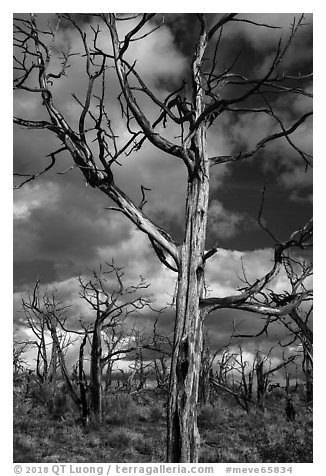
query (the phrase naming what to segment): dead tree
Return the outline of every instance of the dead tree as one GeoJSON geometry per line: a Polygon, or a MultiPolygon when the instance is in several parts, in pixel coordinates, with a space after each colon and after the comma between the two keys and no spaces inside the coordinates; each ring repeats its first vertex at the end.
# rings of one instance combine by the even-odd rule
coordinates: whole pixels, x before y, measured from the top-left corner
{"type": "Polygon", "coordinates": [[[270,359],[272,350],[271,348],[268,353],[264,355],[261,351],[257,351],[255,361],[256,359],[255,369],[256,373],[257,385],[257,405],[263,412],[265,409],[265,399],[270,383],[270,378],[274,373],[283,368],[286,368],[289,364],[293,363],[297,356],[295,355],[290,355],[286,359],[283,352],[283,361],[279,364],[273,366],[270,359]],[[269,367],[266,369],[266,365],[269,367]]]}
{"type": "Polygon", "coordinates": [[[264,410],[265,408],[265,396],[268,383],[266,378],[265,380],[264,370],[263,368],[264,364],[264,360],[261,356],[261,352],[257,351],[256,356],[256,367],[257,391],[257,404],[260,409],[264,410]]]}
{"type": "Polygon", "coordinates": [[[285,411],[286,415],[288,421],[293,421],[295,420],[296,412],[292,401],[292,397],[291,396],[287,396],[286,403],[285,411]]]}
{"type": "Polygon", "coordinates": [[[274,303],[278,306],[283,303],[292,299],[294,295],[305,293],[306,295],[305,299],[290,309],[288,314],[282,316],[280,320],[284,326],[288,329],[290,341],[287,345],[291,345],[298,343],[301,345],[304,356],[308,359],[312,368],[313,362],[313,332],[310,320],[312,313],[312,297],[311,284],[313,272],[312,264],[288,253],[283,260],[284,267],[288,281],[288,289],[281,293],[279,292],[270,291],[269,298],[270,302],[274,303]]]}
{"type": "Polygon", "coordinates": [[[137,71],[136,62],[129,62],[127,55],[135,43],[143,41],[159,27],[154,14],[136,14],[128,17],[105,13],[92,16],[93,24],[87,29],[72,15],[60,15],[55,25],[46,30],[40,27],[36,15],[15,18],[15,68],[14,89],[40,97],[49,119],[32,120],[21,117],[13,118],[16,125],[53,133],[59,139],[59,149],[49,153],[50,164],[41,171],[25,176],[22,182],[31,181],[55,165],[58,154],[66,150],[72,158],[72,167],[79,169],[90,188],[96,188],[112,199],[117,209],[147,235],[160,261],[176,272],[178,282],[173,350],[170,377],[167,441],[167,461],[172,462],[198,462],[200,440],[197,424],[197,401],[203,339],[203,322],[208,314],[223,308],[243,309],[268,315],[285,315],[304,297],[301,292],[278,306],[253,302],[253,297],[262,291],[279,271],[285,250],[304,244],[300,236],[307,234],[310,223],[304,226],[293,236],[276,244],[273,264],[270,271],[232,296],[204,298],[205,263],[218,251],[218,245],[206,250],[206,238],[211,168],[223,164],[239,163],[265,150],[273,141],[284,138],[298,154],[307,167],[311,165],[311,157],[303,151],[291,140],[291,136],[313,113],[309,110],[297,115],[292,123],[285,120],[274,99],[281,95],[282,103],[296,95],[312,96],[304,87],[312,75],[296,73],[290,75],[281,67],[297,32],[304,25],[304,16],[294,19],[288,38],[277,43],[268,68],[260,74],[253,69],[249,77],[239,73],[235,67],[236,59],[223,67],[219,57],[228,25],[247,23],[253,28],[274,28],[278,27],[242,18],[235,13],[219,15],[213,18],[204,14],[195,14],[197,23],[193,33],[196,39],[189,73],[184,82],[164,98],[160,98],[151,91],[137,71]],[[146,201],[145,190],[142,186],[142,201],[138,207],[116,184],[116,165],[124,153],[130,154],[138,152],[146,141],[184,164],[187,180],[184,233],[180,243],[154,223],[142,210],[146,201]],[[72,27],[79,34],[88,85],[84,100],[74,96],[81,109],[78,125],[69,122],[58,108],[53,85],[69,74],[68,67],[73,53],[69,50],[62,52],[61,66],[57,68],[57,50],[53,46],[57,32],[62,26],[67,34],[67,26],[72,27]],[[240,146],[223,155],[208,156],[208,129],[228,114],[231,121],[245,114],[264,115],[274,121],[276,132],[268,133],[246,150],[240,146]],[[108,93],[106,78],[111,66],[115,71],[121,92],[119,99],[129,138],[123,143],[114,130],[106,100],[108,93]],[[156,107],[156,119],[148,118],[144,111],[142,95],[156,107]],[[171,123],[181,131],[177,138],[169,139],[163,135],[165,126],[171,123]],[[118,25],[123,21],[129,31],[121,38],[118,25]],[[95,100],[98,108],[91,108],[95,100]]]}
{"type": "Polygon", "coordinates": [[[233,351],[231,354],[232,358],[232,365],[231,369],[232,383],[232,387],[238,396],[238,402],[240,402],[248,414],[251,409],[253,393],[253,384],[256,360],[255,357],[252,362],[245,359],[244,351],[241,344],[238,344],[238,349],[233,351]],[[239,378],[235,377],[239,374],[239,378]]]}
{"type": "Polygon", "coordinates": [[[308,404],[312,403],[313,399],[313,365],[312,360],[309,354],[304,347],[303,352],[302,369],[304,373],[305,377],[306,396],[306,400],[308,404]]]}
{"type": "Polygon", "coordinates": [[[103,370],[106,365],[111,367],[115,361],[130,353],[137,351],[141,352],[140,347],[146,344],[136,342],[132,326],[128,332],[125,326],[127,317],[132,317],[132,313],[136,314],[149,307],[153,301],[149,298],[142,297],[138,294],[149,286],[142,277],[136,285],[126,286],[123,282],[123,270],[113,264],[107,264],[106,270],[94,271],[91,280],[85,281],[79,277],[81,289],[80,295],[90,306],[95,315],[95,321],[87,331],[91,338],[91,389],[92,411],[95,419],[100,422],[103,415],[103,370]],[[102,347],[106,346],[106,353],[102,347]]]}
{"type": "Polygon", "coordinates": [[[155,367],[151,354],[147,360],[144,354],[146,344],[150,341],[154,343],[153,336],[149,337],[141,326],[136,324],[132,332],[133,340],[133,344],[137,349],[133,354],[133,358],[134,362],[128,366],[132,373],[135,389],[136,392],[140,391],[146,386],[146,382],[149,376],[153,371],[155,367]]]}
{"type": "Polygon", "coordinates": [[[58,319],[61,323],[63,327],[66,319],[65,312],[67,307],[59,300],[55,290],[51,293],[45,290],[43,294],[40,291],[40,281],[37,281],[32,292],[27,299],[22,299],[22,306],[26,320],[25,326],[29,328],[35,336],[35,340],[30,340],[29,344],[37,348],[36,365],[36,374],[39,380],[43,384],[52,384],[54,388],[56,384],[57,369],[62,368],[62,363],[64,359],[64,354],[72,343],[71,338],[59,328],[58,319]]]}
{"type": "Polygon", "coordinates": [[[50,337],[51,347],[51,358],[55,357],[55,363],[58,363],[63,378],[69,395],[78,408],[81,413],[83,413],[83,402],[72,384],[68,369],[66,365],[65,354],[66,350],[72,343],[71,338],[67,336],[64,326],[66,319],[66,311],[67,307],[63,303],[59,301],[56,292],[50,293],[46,290],[43,294],[40,291],[40,282],[37,281],[34,288],[33,293],[29,295],[29,299],[22,301],[27,321],[34,334],[39,340],[36,344],[38,349],[37,356],[37,363],[36,371],[42,383],[49,383],[49,373],[48,369],[51,368],[56,372],[56,366],[52,365],[48,367],[47,348],[46,338],[50,337]],[[42,360],[43,366],[40,365],[42,360]]]}
{"type": "Polygon", "coordinates": [[[13,347],[13,385],[14,395],[23,395],[25,399],[29,396],[29,392],[31,379],[32,375],[32,370],[29,368],[27,360],[25,360],[24,355],[31,344],[31,341],[19,341],[15,339],[13,347]]]}
{"type": "Polygon", "coordinates": [[[81,406],[81,417],[83,425],[87,426],[89,422],[90,412],[90,407],[89,402],[87,397],[87,393],[88,387],[87,380],[84,369],[84,349],[86,345],[87,341],[88,333],[86,329],[86,331],[79,348],[78,371],[78,377],[77,382],[78,382],[80,398],[81,406]]]}
{"type": "Polygon", "coordinates": [[[204,340],[201,366],[199,386],[199,401],[202,401],[205,405],[205,403],[209,403],[210,397],[211,388],[212,380],[214,377],[214,367],[215,361],[219,356],[219,359],[216,365],[218,367],[218,371],[216,371],[216,376],[217,380],[221,383],[226,381],[228,362],[227,352],[225,349],[220,356],[221,349],[217,349],[215,352],[211,353],[209,343],[208,336],[206,335],[204,340]]]}
{"type": "Polygon", "coordinates": [[[250,412],[252,402],[254,367],[254,362],[251,363],[244,358],[243,350],[241,344],[238,345],[238,349],[232,349],[229,343],[224,348],[220,349],[216,352],[216,370],[210,379],[211,383],[215,389],[219,389],[228,394],[232,395],[240,406],[248,413],[250,412]]]}
{"type": "Polygon", "coordinates": [[[22,342],[18,341],[14,341],[13,350],[13,373],[14,377],[26,371],[27,367],[27,363],[25,359],[24,360],[24,355],[27,349],[27,348],[30,344],[30,342],[26,341],[22,342]]]}
{"type": "MultiPolygon", "coordinates": [[[[154,352],[153,362],[157,386],[160,390],[168,390],[169,382],[169,362],[171,358],[172,354],[173,344],[173,336],[169,335],[162,335],[158,330],[158,316],[153,325],[153,345],[156,350],[154,352]]],[[[164,311],[164,309],[160,311],[160,313],[164,311]]]]}
{"type": "MultiPolygon", "coordinates": [[[[257,398],[260,408],[264,408],[264,397],[268,383],[268,376],[278,369],[285,367],[297,358],[301,358],[301,364],[306,380],[306,397],[308,402],[312,402],[313,382],[313,332],[311,323],[312,309],[312,291],[311,287],[312,271],[312,264],[296,256],[291,247],[282,258],[281,268],[288,281],[283,291],[276,291],[271,288],[265,289],[254,297],[253,301],[257,304],[257,308],[261,307],[263,316],[265,312],[265,306],[286,309],[287,303],[291,303],[288,311],[280,314],[269,312],[264,320],[261,330],[255,334],[243,334],[235,329],[234,335],[241,338],[256,338],[268,333],[270,325],[279,323],[287,329],[289,334],[278,343],[283,348],[296,347],[296,355],[290,355],[286,360],[283,353],[283,363],[273,369],[264,370],[264,362],[268,356],[258,358],[256,369],[257,385],[257,398]]],[[[300,236],[296,233],[292,235],[294,239],[298,239],[298,247],[308,248],[312,246],[312,227],[310,223],[300,236]]],[[[244,283],[249,284],[246,279],[244,283]]]]}
{"type": "Polygon", "coordinates": [[[242,408],[249,414],[252,408],[255,404],[260,410],[265,411],[265,401],[266,395],[271,386],[271,379],[277,371],[284,368],[287,369],[287,366],[295,361],[298,355],[288,355],[286,358],[284,352],[282,362],[273,365],[271,357],[273,347],[266,354],[259,349],[253,354],[246,357],[242,343],[238,343],[236,347],[231,346],[231,342],[217,352],[216,370],[211,380],[213,386],[224,391],[233,396],[242,408]],[[254,390],[256,390],[256,399],[254,396],[254,390]]]}

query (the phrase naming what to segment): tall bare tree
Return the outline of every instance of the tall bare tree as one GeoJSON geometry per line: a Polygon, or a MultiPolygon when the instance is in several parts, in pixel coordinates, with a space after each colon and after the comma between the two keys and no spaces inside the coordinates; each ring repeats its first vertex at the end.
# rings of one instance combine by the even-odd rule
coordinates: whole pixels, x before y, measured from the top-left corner
{"type": "Polygon", "coordinates": [[[154,14],[141,14],[126,16],[111,14],[94,15],[91,28],[84,28],[73,15],[59,15],[56,27],[45,30],[40,27],[36,15],[15,19],[15,90],[24,90],[40,96],[49,120],[31,120],[20,117],[14,117],[15,124],[28,128],[51,131],[60,141],[60,149],[49,153],[50,163],[44,170],[26,176],[22,183],[33,179],[53,167],[60,152],[68,151],[72,159],[72,166],[79,169],[90,186],[98,189],[113,200],[115,207],[147,235],[160,261],[177,273],[176,314],[170,380],[167,440],[167,458],[169,462],[198,462],[200,440],[197,424],[197,402],[203,340],[203,323],[207,315],[222,308],[241,309],[271,316],[288,314],[307,294],[299,291],[284,303],[261,303],[254,300],[278,273],[286,251],[294,247],[305,248],[311,237],[311,223],[305,224],[287,240],[276,243],[273,263],[268,273],[243,287],[237,294],[223,297],[204,297],[206,261],[218,251],[217,245],[207,251],[206,240],[211,167],[241,162],[255,155],[277,139],[284,138],[309,168],[312,159],[292,141],[291,136],[313,113],[309,110],[300,115],[291,123],[285,122],[278,113],[274,99],[280,93],[284,101],[298,95],[312,97],[305,87],[311,76],[297,73],[290,75],[282,69],[283,61],[298,31],[304,25],[304,16],[294,20],[288,39],[277,43],[268,68],[263,73],[246,77],[234,69],[236,60],[225,66],[219,64],[219,51],[226,26],[248,23],[253,27],[270,29],[276,27],[244,18],[234,13],[216,16],[213,21],[204,14],[197,14],[196,40],[189,75],[182,84],[164,98],[159,98],[149,89],[136,69],[136,63],[128,63],[127,56],[135,41],[146,41],[147,37],[159,27],[154,14]],[[138,207],[115,183],[115,167],[123,153],[137,152],[146,141],[184,164],[187,175],[187,187],[185,195],[185,221],[183,237],[180,243],[154,223],[143,211],[146,189],[142,187],[143,200],[138,207]],[[88,85],[84,100],[75,97],[81,108],[77,131],[57,108],[52,87],[67,74],[72,51],[64,51],[60,68],[55,67],[53,59],[56,55],[55,36],[60,26],[69,23],[80,35],[88,85]],[[234,118],[246,114],[265,115],[275,122],[277,131],[261,137],[254,147],[225,155],[209,156],[207,139],[209,127],[227,114],[234,118]],[[109,67],[114,68],[121,90],[119,100],[129,136],[125,142],[114,132],[107,103],[108,90],[106,76],[109,67]],[[173,141],[162,135],[158,128],[170,123],[180,127],[180,135],[173,141]],[[141,94],[157,108],[156,120],[147,117],[142,104],[141,94]],[[130,22],[131,28],[120,38],[120,22],[130,22]],[[97,100],[97,109],[90,107],[97,100]]]}

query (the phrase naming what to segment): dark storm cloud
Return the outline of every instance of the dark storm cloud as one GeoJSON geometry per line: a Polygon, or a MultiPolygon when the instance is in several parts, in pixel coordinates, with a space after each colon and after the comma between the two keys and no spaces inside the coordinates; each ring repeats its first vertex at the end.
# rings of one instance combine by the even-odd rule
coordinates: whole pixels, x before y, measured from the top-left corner
{"type": "MultiPolygon", "coordinates": [[[[18,206],[18,217],[15,221],[15,255],[16,259],[22,260],[26,265],[34,260],[42,262],[52,262],[49,269],[56,269],[56,279],[68,277],[80,272],[86,267],[96,266],[98,261],[97,248],[106,245],[116,245],[119,240],[128,238],[129,232],[129,223],[118,220],[104,209],[108,204],[108,200],[104,200],[100,194],[94,193],[85,194],[83,188],[71,182],[59,182],[53,204],[47,205],[42,196],[47,197],[51,182],[38,182],[39,187],[36,191],[41,203],[32,200],[31,209],[25,217],[23,208],[19,217],[19,202],[18,206]]],[[[19,268],[19,275],[22,276],[22,262],[19,268]]],[[[31,275],[31,270],[25,272],[26,277],[31,275]]],[[[16,197],[19,201],[19,190],[16,197]]],[[[31,185],[29,190],[33,190],[31,185]]],[[[112,259],[108,255],[108,260],[112,259]]]]}
{"type": "MultiPolygon", "coordinates": [[[[258,345],[263,345],[265,349],[272,346],[276,341],[284,339],[288,332],[282,324],[271,324],[268,329],[268,332],[259,337],[255,337],[264,327],[267,319],[257,314],[236,310],[222,309],[209,316],[206,320],[206,327],[210,348],[215,351],[225,346],[230,344],[231,335],[237,335],[249,336],[242,339],[246,344],[246,348],[252,346],[257,348],[258,345]]],[[[231,341],[233,345],[242,340],[235,337],[231,341]]]]}
{"type": "MultiPolygon", "coordinates": [[[[21,297],[19,292],[32,288],[36,278],[41,277],[44,284],[56,286],[60,294],[72,307],[70,322],[76,322],[76,316],[82,315],[92,319],[86,306],[79,301],[77,277],[113,257],[117,264],[126,266],[125,274],[130,282],[135,282],[141,273],[152,284],[147,293],[153,293],[161,307],[172,301],[175,275],[163,270],[146,238],[123,217],[104,209],[112,204],[104,195],[87,186],[78,170],[56,175],[71,166],[71,159],[64,153],[57,157],[56,166],[51,172],[15,193],[15,256],[16,308],[21,297]]],[[[264,217],[278,237],[284,239],[311,214],[311,204],[307,201],[311,190],[310,177],[303,176],[297,158],[285,142],[278,141],[273,147],[244,164],[212,169],[212,191],[210,199],[216,216],[211,223],[216,232],[208,231],[208,247],[219,239],[220,249],[208,274],[213,290],[223,296],[234,292],[239,283],[235,275],[241,270],[239,253],[231,250],[253,250],[272,245],[270,238],[254,226],[260,204],[262,187],[268,175],[264,217]],[[298,209],[293,190],[299,191],[297,197],[306,199],[298,209]],[[277,166],[273,156],[281,160],[282,167],[277,166]]],[[[148,203],[143,210],[181,242],[187,177],[182,162],[145,144],[139,152],[121,160],[123,167],[117,166],[114,171],[117,185],[127,192],[137,204],[141,201],[140,185],[153,189],[147,195],[148,203]]],[[[129,62],[137,61],[137,66],[146,82],[160,98],[181,83],[188,74],[199,24],[194,14],[173,14],[165,16],[165,25],[143,42],[133,44],[129,62]]],[[[240,24],[232,24],[225,27],[225,38],[221,43],[217,67],[224,71],[242,48],[243,54],[235,65],[237,72],[259,76],[266,66],[280,33],[255,27],[251,30],[240,24]]],[[[222,115],[218,124],[209,128],[210,156],[239,152],[256,143],[276,126],[260,117],[250,118],[235,114],[228,118],[222,115]]],[[[50,133],[25,130],[15,127],[14,155],[16,172],[35,173],[50,163],[46,156],[61,145],[50,133]]],[[[54,103],[76,131],[81,108],[72,97],[72,93],[83,99],[87,88],[84,58],[72,57],[68,75],[53,84],[54,103]]],[[[237,321],[241,332],[252,335],[260,330],[264,321],[258,315],[222,310],[207,319],[207,330],[212,351],[227,344],[233,331],[233,320],[237,321]]],[[[301,32],[286,63],[290,71],[307,71],[311,61],[311,26],[301,32]]],[[[14,105],[17,116],[33,119],[47,119],[40,99],[28,93],[19,93],[14,105]]],[[[108,105],[115,133],[126,138],[116,97],[120,93],[118,83],[110,69],[107,76],[108,105]]],[[[57,47],[64,46],[71,40],[74,51],[82,51],[80,35],[63,21],[58,30],[57,47]]],[[[252,279],[269,269],[272,249],[247,254],[244,258],[254,263],[252,279]]],[[[288,108],[276,98],[273,105],[288,125],[306,106],[299,98],[288,108]]],[[[164,335],[171,334],[174,326],[174,310],[168,307],[159,320],[158,331],[164,335]]],[[[258,341],[266,349],[285,334],[281,326],[275,326],[258,341]]],[[[296,139],[300,145],[310,147],[311,127],[299,129],[296,139]]],[[[157,118],[153,105],[139,95],[137,99],[151,119],[157,118]]],[[[156,130],[175,142],[180,131],[172,126],[156,130]]],[[[292,18],[269,17],[266,21],[282,25],[286,33],[292,18]]],[[[88,29],[93,19],[90,14],[76,14],[75,18],[88,29]]],[[[149,330],[156,316],[149,313],[143,319],[143,326],[149,330]]],[[[256,340],[250,339],[247,346],[254,348],[256,340]]],[[[42,15],[41,22],[45,25],[49,15],[42,15]]],[[[96,158],[97,154],[90,135],[90,144],[96,158]]],[[[210,25],[217,16],[213,15],[207,18],[210,25]]],[[[58,18],[51,15],[50,19],[53,25],[58,18]]],[[[95,100],[91,106],[93,111],[97,110],[95,100]]]]}
{"type": "Polygon", "coordinates": [[[158,15],[155,21],[158,25],[164,18],[164,23],[172,32],[177,46],[184,55],[192,58],[193,53],[193,49],[196,43],[196,38],[199,31],[199,26],[198,21],[195,14],[191,13],[174,13],[170,14],[166,14],[158,15]]]}
{"type": "MultiPolygon", "coordinates": [[[[14,130],[15,138],[13,146],[14,162],[14,173],[24,174],[29,173],[37,173],[51,163],[51,159],[46,156],[58,148],[60,143],[52,134],[46,131],[39,132],[41,131],[29,130],[30,134],[26,135],[26,129],[15,127],[14,130]]],[[[29,116],[25,110],[31,110],[29,103],[23,106],[21,100],[15,113],[19,114],[28,119],[36,119],[37,114],[35,111],[35,117],[33,118],[29,116]]],[[[26,178],[14,177],[15,181],[17,185],[26,178]]],[[[15,191],[14,193],[18,195],[20,193],[15,191]]]]}
{"type": "MultiPolygon", "coordinates": [[[[91,13],[68,13],[68,14],[73,20],[74,21],[81,26],[91,24],[94,20],[94,15],[91,13]]],[[[61,28],[73,28],[71,22],[63,20],[62,25],[61,23],[61,28]]]]}
{"type": "MultiPolygon", "coordinates": [[[[263,333],[261,336],[255,337],[264,327],[266,323],[266,318],[262,317],[257,314],[236,310],[222,309],[213,313],[205,321],[205,333],[209,347],[213,352],[228,345],[235,345],[241,341],[246,343],[246,348],[255,348],[260,347],[267,351],[279,340],[283,341],[288,334],[286,328],[280,323],[271,323],[267,333],[263,333]],[[249,337],[241,339],[235,337],[231,339],[231,335],[235,334],[235,329],[239,335],[241,334],[249,337]]],[[[172,337],[174,328],[175,312],[173,308],[166,308],[159,317],[156,327],[156,331],[158,335],[172,337]]],[[[151,332],[153,324],[157,316],[149,312],[145,314],[141,322],[145,324],[144,328],[151,332]]]]}
{"type": "Polygon", "coordinates": [[[15,259],[13,265],[14,287],[14,292],[19,291],[20,288],[28,283],[35,283],[37,279],[41,279],[43,283],[50,283],[58,279],[58,275],[57,271],[55,267],[55,262],[48,259],[38,259],[35,257],[30,257],[33,258],[29,260],[15,261],[15,259]]]}

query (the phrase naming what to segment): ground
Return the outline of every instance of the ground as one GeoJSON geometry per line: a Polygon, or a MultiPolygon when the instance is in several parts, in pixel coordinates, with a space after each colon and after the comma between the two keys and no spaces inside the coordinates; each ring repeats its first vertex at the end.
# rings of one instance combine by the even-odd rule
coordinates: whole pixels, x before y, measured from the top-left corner
{"type": "MultiPolygon", "coordinates": [[[[14,462],[46,463],[50,462],[83,463],[119,462],[124,463],[157,463],[165,461],[166,406],[164,393],[151,390],[132,395],[115,391],[110,392],[105,399],[105,411],[104,422],[100,425],[91,422],[87,428],[83,427],[72,403],[67,395],[58,395],[54,398],[50,398],[42,388],[32,396],[14,395],[14,462]]],[[[295,401],[297,415],[295,420],[290,422],[286,419],[282,397],[267,402],[267,410],[263,412],[253,408],[249,415],[230,398],[216,394],[210,404],[200,404],[199,409],[199,426],[201,437],[200,463],[289,463],[312,462],[312,413],[302,399],[296,396],[295,401]]]]}

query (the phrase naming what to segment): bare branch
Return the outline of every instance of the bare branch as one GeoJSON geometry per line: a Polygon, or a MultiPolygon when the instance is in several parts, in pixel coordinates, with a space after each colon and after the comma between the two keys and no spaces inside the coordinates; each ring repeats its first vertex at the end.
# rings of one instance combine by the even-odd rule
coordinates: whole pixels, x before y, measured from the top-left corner
{"type": "MultiPolygon", "coordinates": [[[[116,28],[116,23],[114,15],[110,14],[108,16],[104,15],[103,19],[109,29],[111,35],[114,53],[116,71],[124,97],[134,117],[141,128],[145,133],[149,141],[158,148],[183,160],[188,170],[192,171],[192,160],[187,152],[183,148],[172,143],[155,132],[138,105],[132,93],[128,79],[128,72],[126,69],[125,63],[122,59],[123,54],[128,46],[131,35],[127,36],[121,49],[118,34],[116,28]]],[[[143,19],[130,33],[135,34],[145,22],[146,18],[145,14],[143,19]]]]}
{"type": "Polygon", "coordinates": [[[310,245],[310,240],[312,236],[312,218],[302,227],[291,235],[290,239],[283,243],[279,243],[275,246],[274,257],[274,263],[271,269],[264,277],[257,279],[255,283],[246,287],[237,295],[229,296],[221,298],[213,297],[200,300],[202,309],[209,313],[220,308],[235,308],[249,311],[267,315],[281,316],[287,314],[298,306],[303,301],[311,297],[311,293],[306,291],[288,296],[286,303],[280,302],[278,306],[274,307],[268,304],[262,303],[248,302],[248,300],[262,291],[267,285],[280,271],[283,261],[283,255],[286,250],[295,247],[304,248],[310,245]]]}
{"type": "MultiPolygon", "coordinates": [[[[29,175],[29,178],[20,183],[18,186],[14,186],[14,189],[20,189],[22,186],[31,181],[42,175],[52,168],[55,164],[55,155],[67,149],[64,147],[56,151],[49,154],[47,157],[51,156],[51,162],[46,168],[39,172],[35,174],[29,175]]],[[[19,176],[21,177],[22,175],[18,173],[14,173],[14,176],[19,176]]]]}
{"type": "Polygon", "coordinates": [[[259,141],[254,149],[244,153],[240,152],[239,154],[235,155],[223,156],[219,156],[210,158],[211,165],[214,165],[231,162],[237,162],[254,155],[261,149],[265,147],[268,143],[274,140],[287,136],[287,137],[291,134],[313,114],[312,111],[301,116],[291,127],[286,130],[283,128],[282,132],[272,134],[259,141]]]}

